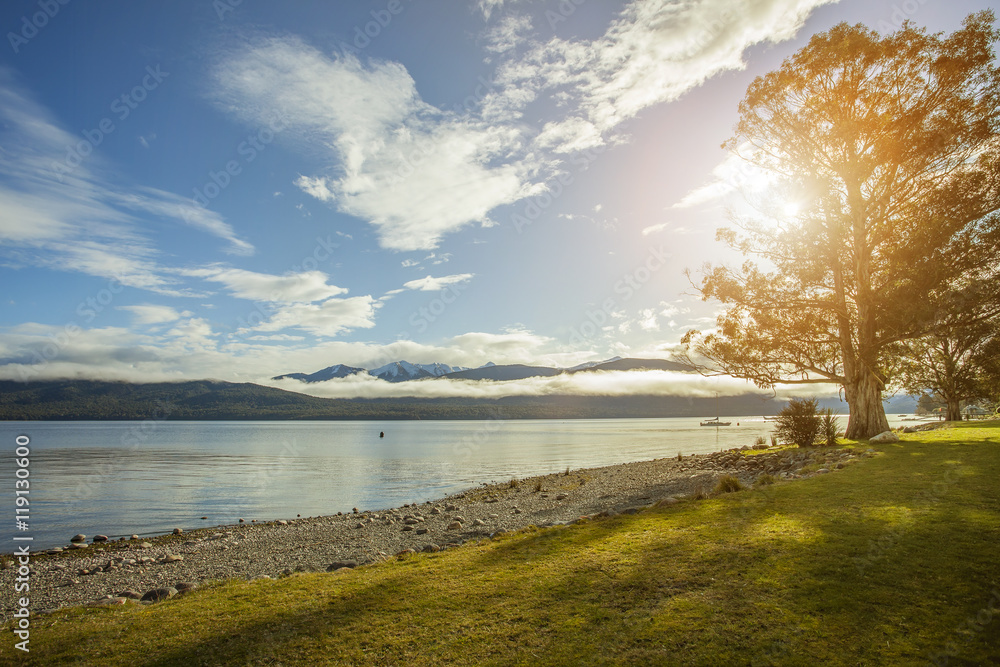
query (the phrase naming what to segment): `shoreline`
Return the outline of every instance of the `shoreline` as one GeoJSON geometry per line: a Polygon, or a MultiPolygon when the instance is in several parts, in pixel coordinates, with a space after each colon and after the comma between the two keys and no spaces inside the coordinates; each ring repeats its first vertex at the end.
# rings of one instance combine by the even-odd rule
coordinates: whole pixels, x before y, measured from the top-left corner
{"type": "MultiPolygon", "coordinates": [[[[747,488],[763,475],[788,480],[835,471],[863,455],[845,448],[741,448],[711,453],[640,461],[550,474],[472,488],[431,501],[389,509],[218,526],[147,538],[91,543],[84,547],[31,553],[31,608],[35,614],[83,604],[122,604],[157,590],[187,590],[205,582],[230,579],[278,578],[297,572],[322,572],[373,564],[402,553],[443,550],[533,526],[541,528],[604,516],[638,512],[655,505],[677,503],[690,496],[710,493],[722,475],[733,475],[747,488]]],[[[0,586],[12,591],[17,570],[6,553],[0,571],[0,586]]],[[[1,612],[6,621],[15,607],[12,600],[4,600],[1,612]]]]}

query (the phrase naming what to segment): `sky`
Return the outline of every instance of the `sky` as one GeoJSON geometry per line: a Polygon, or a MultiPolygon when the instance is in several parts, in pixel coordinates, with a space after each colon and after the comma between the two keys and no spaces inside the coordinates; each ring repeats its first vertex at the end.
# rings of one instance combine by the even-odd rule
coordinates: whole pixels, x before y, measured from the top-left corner
{"type": "MultiPolygon", "coordinates": [[[[268,377],[340,364],[372,368],[397,360],[476,367],[488,362],[567,366],[614,356],[667,358],[689,328],[710,329],[720,304],[700,301],[684,270],[740,260],[715,239],[749,174],[724,149],[748,85],[806,44],[811,36],[843,21],[890,33],[908,19],[933,31],[955,31],[967,14],[990,6],[982,0],[842,0],[543,0],[380,0],[349,2],[230,0],[168,2],[37,0],[3,2],[0,11],[0,351],[0,379],[94,378],[150,382],[206,378],[300,388],[268,377]]],[[[480,383],[438,383],[437,395],[678,392],[677,376],[654,372],[640,379],[609,376],[601,380],[537,379],[501,388],[480,383]]],[[[356,377],[310,392],[341,397],[398,395],[417,390],[356,377]]],[[[745,390],[745,382],[689,379],[690,391],[745,390]]]]}

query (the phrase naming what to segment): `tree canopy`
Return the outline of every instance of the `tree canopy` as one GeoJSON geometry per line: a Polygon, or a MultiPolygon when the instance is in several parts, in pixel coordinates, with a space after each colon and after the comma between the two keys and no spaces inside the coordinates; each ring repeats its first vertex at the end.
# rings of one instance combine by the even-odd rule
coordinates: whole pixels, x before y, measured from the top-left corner
{"type": "Polygon", "coordinates": [[[850,410],[847,438],[866,438],[888,429],[881,394],[892,382],[894,345],[931,333],[955,289],[1000,278],[1000,75],[993,47],[1000,39],[991,10],[967,16],[962,28],[952,34],[930,34],[910,23],[885,37],[860,25],[841,24],[817,36],[776,70],[754,80],[739,107],[740,118],[726,147],[770,175],[772,199],[718,232],[718,238],[749,258],[740,268],[707,265],[697,287],[704,299],[717,299],[727,306],[712,333],[689,332],[683,340],[690,354],[708,359],[714,369],[770,387],[780,383],[835,383],[841,386],[850,410]]]}

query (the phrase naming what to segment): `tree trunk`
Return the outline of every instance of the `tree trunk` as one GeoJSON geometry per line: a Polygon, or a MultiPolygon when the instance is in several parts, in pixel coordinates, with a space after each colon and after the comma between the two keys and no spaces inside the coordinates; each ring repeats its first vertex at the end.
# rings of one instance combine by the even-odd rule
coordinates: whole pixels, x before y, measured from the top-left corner
{"type": "Polygon", "coordinates": [[[859,158],[853,152],[848,161],[852,167],[850,176],[845,177],[847,189],[850,223],[851,242],[854,259],[854,275],[856,286],[855,302],[857,309],[857,343],[847,350],[841,343],[847,381],[845,391],[850,413],[845,437],[856,440],[868,439],[889,429],[882,401],[883,383],[875,371],[878,367],[877,330],[877,315],[874,303],[871,274],[872,249],[869,242],[868,216],[861,186],[863,179],[857,175],[859,158]]]}
{"type": "Polygon", "coordinates": [[[845,392],[850,412],[845,437],[854,440],[864,440],[889,430],[889,425],[885,413],[881,393],[881,382],[870,372],[861,371],[856,380],[845,387],[845,392]]]}
{"type": "Polygon", "coordinates": [[[959,399],[949,397],[947,400],[947,421],[962,421],[961,408],[961,404],[959,399]]]}

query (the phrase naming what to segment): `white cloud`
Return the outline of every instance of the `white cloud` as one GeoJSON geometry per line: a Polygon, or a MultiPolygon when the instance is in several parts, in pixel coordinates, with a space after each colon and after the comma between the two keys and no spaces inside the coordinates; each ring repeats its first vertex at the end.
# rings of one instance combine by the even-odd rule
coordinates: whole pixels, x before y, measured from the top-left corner
{"type": "Polygon", "coordinates": [[[192,315],[189,311],[179,312],[175,309],[167,306],[147,304],[123,306],[116,307],[119,310],[124,310],[133,313],[135,323],[142,325],[159,324],[176,321],[184,317],[188,317],[192,315]]]}
{"type": "Polygon", "coordinates": [[[0,174],[6,182],[0,189],[0,239],[9,250],[15,248],[32,263],[62,270],[76,271],[104,278],[112,278],[125,285],[170,295],[192,295],[177,286],[177,281],[157,263],[160,253],[145,231],[151,216],[172,223],[186,223],[226,240],[235,253],[249,254],[253,246],[238,238],[232,228],[213,213],[204,210],[186,218],[183,198],[154,188],[122,187],[121,179],[104,176],[106,166],[99,153],[87,140],[63,130],[49,112],[19,88],[8,69],[0,67],[0,174]]]}
{"type": "Polygon", "coordinates": [[[549,124],[540,136],[544,146],[552,145],[558,137],[567,137],[560,149],[571,150],[574,145],[593,145],[624,122],[650,106],[675,100],[720,72],[744,68],[743,53],[750,46],[764,42],[776,42],[793,37],[813,9],[832,0],[752,0],[737,3],[730,0],[703,0],[699,2],[678,2],[674,0],[636,0],[628,5],[600,38],[589,41],[555,38],[536,44],[522,56],[506,61],[499,69],[496,79],[500,88],[487,103],[496,117],[515,118],[542,93],[561,95],[561,100],[572,101],[577,111],[549,124]]]}
{"type": "Polygon", "coordinates": [[[216,347],[215,334],[207,321],[201,318],[191,318],[179,322],[165,334],[172,337],[171,346],[175,350],[179,349],[186,352],[197,351],[212,352],[216,347]]]}
{"type": "Polygon", "coordinates": [[[285,334],[274,334],[272,335],[261,335],[249,336],[247,340],[258,341],[289,342],[300,342],[306,339],[304,336],[300,336],[285,334]]]}
{"type": "Polygon", "coordinates": [[[216,267],[183,270],[182,274],[224,284],[235,297],[254,301],[273,302],[312,302],[319,301],[347,293],[347,289],[327,284],[328,276],[320,271],[309,271],[279,276],[232,268],[216,267]]]}
{"type": "Polygon", "coordinates": [[[657,319],[657,311],[653,308],[648,308],[640,310],[638,325],[643,331],[659,331],[659,325],[657,319]]]}
{"type": "Polygon", "coordinates": [[[317,303],[291,303],[276,307],[266,321],[250,328],[251,330],[265,332],[297,328],[319,337],[330,338],[350,330],[361,328],[370,328],[375,325],[374,314],[379,303],[369,295],[342,299],[333,298],[317,303]]]}
{"type": "Polygon", "coordinates": [[[439,291],[450,285],[459,284],[467,281],[474,277],[474,274],[466,273],[439,277],[435,278],[429,275],[424,278],[409,281],[404,283],[404,287],[408,289],[422,291],[439,291]]]}
{"type": "Polygon", "coordinates": [[[539,354],[553,339],[525,330],[518,329],[499,334],[480,332],[471,332],[455,336],[452,340],[452,345],[463,352],[465,358],[471,360],[460,365],[478,365],[485,362],[472,360],[490,360],[496,363],[517,363],[539,358],[539,354]]]}
{"type": "MultiPolygon", "coordinates": [[[[372,225],[383,248],[405,251],[436,248],[444,237],[475,223],[491,225],[491,210],[544,191],[544,183],[559,167],[561,155],[626,140],[616,132],[621,124],[651,106],[674,100],[720,72],[744,68],[743,53],[751,45],[791,38],[814,8],[832,0],[704,0],[695,3],[672,0],[634,0],[599,38],[591,40],[553,38],[543,43],[529,40],[530,24],[526,18],[509,15],[485,33],[486,48],[502,59],[492,80],[471,105],[459,112],[445,111],[423,102],[408,71],[399,63],[370,59],[364,62],[351,55],[331,57],[293,37],[255,39],[230,50],[214,69],[218,103],[255,126],[278,115],[314,150],[326,151],[330,167],[322,173],[303,174],[294,182],[304,192],[372,225]],[[521,120],[527,108],[538,98],[556,99],[566,109],[535,131],[521,120]]],[[[477,5],[487,18],[504,3],[497,0],[484,0],[477,5]]]]}
{"type": "Polygon", "coordinates": [[[488,21],[491,17],[494,11],[502,7],[505,3],[512,4],[520,0],[476,0],[476,5],[482,14],[484,19],[488,21]]]}
{"type": "Polygon", "coordinates": [[[557,153],[569,153],[582,151],[604,145],[604,140],[600,130],[590,121],[577,117],[571,117],[567,119],[547,123],[536,137],[535,142],[539,147],[552,150],[557,153]]]}
{"type": "Polygon", "coordinates": [[[745,381],[732,378],[709,378],[694,374],[660,371],[594,371],[501,382],[461,380],[440,378],[398,383],[389,383],[364,374],[359,374],[315,384],[308,384],[293,380],[269,381],[269,385],[321,397],[336,398],[401,398],[405,397],[436,398],[495,399],[515,396],[549,396],[566,395],[589,396],[617,396],[650,395],[707,397],[748,394],[755,390],[745,381]]]}
{"type": "Polygon", "coordinates": [[[239,238],[232,226],[225,222],[220,215],[206,208],[197,205],[191,200],[154,188],[139,187],[135,192],[116,196],[116,200],[126,207],[141,210],[165,218],[182,221],[191,226],[230,242],[227,251],[231,254],[247,256],[255,253],[254,245],[239,238]]]}
{"type": "Polygon", "coordinates": [[[311,143],[328,147],[332,173],[300,176],[295,184],[305,192],[375,226],[382,246],[399,251],[436,248],[442,237],[474,222],[486,222],[491,208],[518,200],[531,190],[526,182],[530,169],[508,159],[523,141],[519,128],[493,126],[470,117],[444,112],[423,102],[405,68],[396,63],[373,60],[364,65],[352,55],[333,59],[296,39],[269,39],[247,44],[231,53],[214,69],[220,104],[254,124],[278,114],[287,120],[292,132],[310,136],[311,143]]]}
{"type": "Polygon", "coordinates": [[[485,47],[488,52],[503,54],[524,44],[527,35],[532,29],[532,22],[530,16],[513,14],[506,16],[485,33],[485,47]]]}

